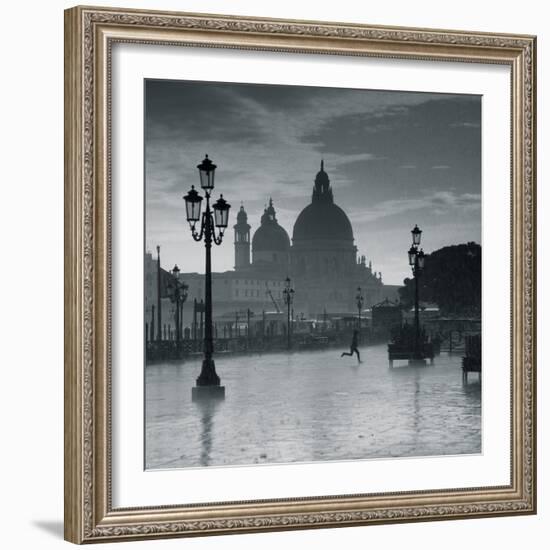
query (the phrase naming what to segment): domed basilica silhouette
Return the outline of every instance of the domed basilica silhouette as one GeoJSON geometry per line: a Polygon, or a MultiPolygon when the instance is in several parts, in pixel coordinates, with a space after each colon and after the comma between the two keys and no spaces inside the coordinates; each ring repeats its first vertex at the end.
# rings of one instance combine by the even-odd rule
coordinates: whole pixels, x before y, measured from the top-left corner
{"type": "Polygon", "coordinates": [[[294,224],[291,241],[287,232],[278,222],[272,198],[261,217],[261,223],[250,240],[251,227],[244,206],[240,207],[234,227],[235,235],[235,274],[247,280],[265,280],[277,279],[282,281],[289,276],[295,289],[295,309],[311,316],[325,312],[340,313],[355,311],[357,288],[361,287],[366,307],[379,302],[383,296],[382,276],[373,272],[371,262],[367,267],[365,255],[358,257],[357,248],[354,243],[353,229],[347,214],[334,202],[334,195],[329,177],[321,160],[321,167],[315,178],[311,201],[299,214],[294,224]]]}

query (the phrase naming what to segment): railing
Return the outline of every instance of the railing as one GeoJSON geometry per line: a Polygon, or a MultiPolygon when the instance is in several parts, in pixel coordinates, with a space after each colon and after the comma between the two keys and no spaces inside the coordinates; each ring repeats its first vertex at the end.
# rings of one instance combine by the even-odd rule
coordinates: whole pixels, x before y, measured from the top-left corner
{"type": "MultiPolygon", "coordinates": [[[[247,337],[246,334],[229,338],[215,338],[213,342],[214,346],[214,353],[219,354],[260,353],[279,352],[288,351],[286,334],[262,336],[258,335],[247,337]]],[[[163,361],[179,360],[200,356],[203,352],[203,339],[185,338],[179,341],[174,340],[148,341],[146,345],[146,363],[153,363],[163,361]]],[[[310,351],[314,349],[325,349],[331,347],[349,346],[351,335],[349,331],[343,332],[326,331],[311,334],[297,333],[292,335],[291,344],[292,351],[310,351]]],[[[368,345],[378,341],[371,339],[369,332],[364,331],[359,341],[359,346],[368,345]]]]}

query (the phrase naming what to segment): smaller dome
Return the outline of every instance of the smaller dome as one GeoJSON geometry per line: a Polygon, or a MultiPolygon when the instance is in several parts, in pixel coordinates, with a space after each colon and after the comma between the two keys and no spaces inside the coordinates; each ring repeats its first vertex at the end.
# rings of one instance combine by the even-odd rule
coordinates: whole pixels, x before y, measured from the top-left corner
{"type": "Polygon", "coordinates": [[[271,226],[263,225],[258,228],[254,234],[252,241],[253,252],[268,251],[280,251],[285,252],[290,249],[290,240],[288,235],[284,229],[279,224],[271,226]]]}
{"type": "Polygon", "coordinates": [[[252,241],[253,252],[278,251],[287,252],[290,248],[290,239],[285,229],[278,224],[272,199],[270,197],[269,205],[264,211],[261,220],[261,225],[255,232],[252,241]]]}

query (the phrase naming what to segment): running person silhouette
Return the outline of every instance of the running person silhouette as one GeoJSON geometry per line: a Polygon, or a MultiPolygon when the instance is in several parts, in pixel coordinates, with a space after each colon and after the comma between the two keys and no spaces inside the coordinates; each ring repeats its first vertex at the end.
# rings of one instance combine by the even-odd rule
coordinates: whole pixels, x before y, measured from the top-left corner
{"type": "Polygon", "coordinates": [[[360,360],[360,355],[357,345],[358,347],[358,330],[354,330],[352,340],[350,347],[350,352],[342,352],[341,357],[347,356],[351,356],[355,353],[356,353],[358,361],[358,363],[362,363],[361,358],[360,360]]]}

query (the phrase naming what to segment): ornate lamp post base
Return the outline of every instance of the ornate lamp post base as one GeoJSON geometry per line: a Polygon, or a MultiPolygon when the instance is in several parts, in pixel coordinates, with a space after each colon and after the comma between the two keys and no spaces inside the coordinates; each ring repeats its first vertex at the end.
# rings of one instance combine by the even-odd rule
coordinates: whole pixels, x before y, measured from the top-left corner
{"type": "Polygon", "coordinates": [[[220,379],[215,370],[215,364],[213,359],[204,359],[200,375],[196,380],[196,386],[192,388],[192,400],[194,401],[200,399],[225,399],[225,387],[220,385],[220,379]]]}

